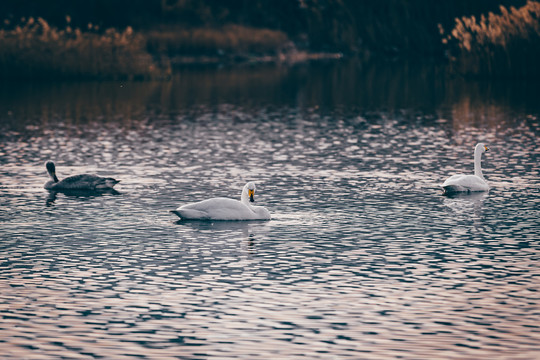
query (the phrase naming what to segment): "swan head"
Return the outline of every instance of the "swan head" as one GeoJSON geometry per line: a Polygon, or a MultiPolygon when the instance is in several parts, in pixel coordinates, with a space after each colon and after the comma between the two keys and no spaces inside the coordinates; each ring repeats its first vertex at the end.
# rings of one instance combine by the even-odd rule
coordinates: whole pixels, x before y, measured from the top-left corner
{"type": "Polygon", "coordinates": [[[46,165],[46,168],[49,175],[54,182],[58,182],[58,178],[56,177],[55,168],[55,164],[51,161],[47,161],[45,165],[46,165]]]}
{"type": "Polygon", "coordinates": [[[475,148],[475,152],[479,150],[480,151],[483,153],[489,151],[489,147],[487,146],[483,143],[478,143],[475,148]]]}
{"type": "Polygon", "coordinates": [[[250,202],[254,202],[254,195],[256,188],[255,184],[252,182],[248,182],[244,187],[242,193],[242,200],[246,199],[245,200],[250,202]]]}

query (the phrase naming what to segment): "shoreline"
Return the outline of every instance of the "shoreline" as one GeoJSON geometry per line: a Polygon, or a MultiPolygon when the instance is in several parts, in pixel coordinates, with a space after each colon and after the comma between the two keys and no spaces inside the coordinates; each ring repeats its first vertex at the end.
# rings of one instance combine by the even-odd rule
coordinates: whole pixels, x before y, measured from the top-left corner
{"type": "Polygon", "coordinates": [[[375,36],[377,27],[366,28],[371,35],[351,30],[346,42],[339,37],[321,43],[318,35],[324,35],[318,27],[292,30],[269,24],[250,24],[209,20],[197,25],[155,23],[148,27],[136,29],[130,26],[106,28],[89,23],[82,27],[72,27],[70,17],[66,15],[66,25],[58,27],[39,17],[22,18],[13,21],[5,19],[0,31],[0,79],[47,79],[96,80],[153,80],[170,78],[177,68],[199,66],[240,66],[258,64],[292,65],[312,61],[338,61],[345,58],[356,58],[361,60],[431,62],[449,66],[455,77],[526,80],[540,76],[537,64],[540,54],[538,50],[540,2],[530,0],[520,9],[500,7],[501,14],[490,13],[479,18],[463,16],[445,29],[439,22],[439,29],[433,29],[431,45],[413,36],[409,38],[422,42],[416,45],[399,46],[391,37],[399,35],[394,24],[387,23],[389,38],[375,36]]]}
{"type": "Polygon", "coordinates": [[[329,53],[315,52],[299,51],[292,54],[262,55],[239,54],[208,56],[210,55],[181,55],[173,57],[169,59],[171,65],[173,69],[186,67],[209,66],[239,66],[248,65],[271,64],[282,64],[291,65],[313,61],[326,61],[341,60],[347,57],[341,53],[329,53]]]}

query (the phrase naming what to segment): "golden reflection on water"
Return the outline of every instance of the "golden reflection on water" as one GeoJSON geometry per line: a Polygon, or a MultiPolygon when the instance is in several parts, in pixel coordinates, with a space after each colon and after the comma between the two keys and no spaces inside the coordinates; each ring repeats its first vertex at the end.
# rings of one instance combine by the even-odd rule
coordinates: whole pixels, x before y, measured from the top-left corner
{"type": "Polygon", "coordinates": [[[196,113],[199,107],[213,107],[228,104],[248,109],[254,106],[290,106],[321,111],[353,107],[367,113],[371,111],[420,111],[433,114],[437,119],[450,119],[455,131],[468,126],[512,126],[513,117],[508,115],[510,110],[518,108],[526,112],[538,110],[538,102],[535,96],[535,89],[523,84],[507,83],[490,84],[447,77],[444,67],[432,65],[403,63],[375,64],[350,61],[290,66],[273,66],[265,65],[234,68],[193,68],[180,71],[170,81],[126,82],[56,82],[23,83],[5,82],[0,86],[0,121],[13,130],[22,131],[36,125],[47,128],[48,124],[61,122],[71,127],[83,123],[94,123],[112,122],[129,128],[147,119],[148,113],[166,116],[187,112],[196,113]]]}

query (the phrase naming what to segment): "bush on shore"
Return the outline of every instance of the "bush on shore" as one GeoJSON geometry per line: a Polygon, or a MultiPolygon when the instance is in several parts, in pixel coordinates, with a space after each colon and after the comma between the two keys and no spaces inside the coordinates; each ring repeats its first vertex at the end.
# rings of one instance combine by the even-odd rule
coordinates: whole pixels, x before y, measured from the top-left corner
{"type": "Polygon", "coordinates": [[[135,79],[152,79],[168,77],[171,72],[171,64],[210,63],[245,61],[273,61],[297,54],[319,52],[352,55],[394,57],[403,56],[444,60],[443,53],[448,49],[452,71],[475,76],[510,77],[540,76],[539,16],[540,2],[531,0],[491,0],[436,2],[429,0],[389,0],[381,3],[352,0],[297,1],[281,0],[256,0],[245,2],[217,0],[173,0],[152,2],[141,0],[111,0],[97,5],[93,2],[82,3],[65,0],[53,0],[68,12],[75,11],[77,26],[66,25],[55,9],[45,3],[26,0],[5,0],[0,7],[8,17],[0,31],[0,78],[135,79]],[[12,21],[22,14],[35,14],[17,24],[12,21]],[[437,26],[453,30],[447,35],[437,32],[437,26]],[[90,21],[101,26],[82,25],[90,21]],[[495,15],[497,4],[504,4],[495,15]]]}
{"type": "Polygon", "coordinates": [[[290,41],[286,34],[278,30],[260,29],[237,25],[228,25],[218,28],[185,28],[178,26],[170,26],[143,32],[135,32],[130,26],[121,31],[111,28],[104,31],[93,25],[88,25],[88,29],[72,28],[68,25],[63,29],[51,26],[42,18],[30,18],[9,29],[0,29],[0,78],[65,79],[152,79],[169,77],[171,72],[171,59],[185,57],[210,56],[221,57],[277,55],[290,41]]]}
{"type": "Polygon", "coordinates": [[[248,54],[261,55],[274,54],[282,48],[289,42],[288,36],[282,31],[267,29],[261,29],[232,24],[217,28],[186,28],[179,26],[170,26],[149,31],[145,34],[149,52],[153,54],[165,54],[170,57],[186,55],[201,55],[210,56],[219,54],[224,55],[248,54]]]}
{"type": "Polygon", "coordinates": [[[68,23],[64,30],[51,26],[42,18],[33,19],[32,17],[9,29],[0,29],[0,77],[5,78],[80,78],[117,79],[138,79],[155,78],[163,75],[165,70],[157,66],[151,55],[147,52],[145,40],[141,35],[136,33],[129,27],[122,31],[116,30],[111,28],[101,32],[89,25],[88,29],[84,31],[78,28],[71,28],[68,23]]]}
{"type": "Polygon", "coordinates": [[[503,6],[500,7],[501,14],[497,15],[491,12],[487,16],[483,15],[477,20],[474,16],[458,18],[455,25],[450,34],[442,40],[450,46],[452,71],[470,76],[485,77],[502,77],[515,78],[536,77],[540,76],[540,15],[540,2],[529,0],[526,5],[518,9],[511,6],[509,10],[503,6]]]}

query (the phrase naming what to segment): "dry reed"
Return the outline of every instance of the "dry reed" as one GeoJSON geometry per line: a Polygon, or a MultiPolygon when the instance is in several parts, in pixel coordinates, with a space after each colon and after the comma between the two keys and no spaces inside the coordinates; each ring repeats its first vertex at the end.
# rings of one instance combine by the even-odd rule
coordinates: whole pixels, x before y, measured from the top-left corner
{"type": "Polygon", "coordinates": [[[166,54],[170,57],[188,55],[244,55],[248,54],[261,55],[274,54],[286,44],[289,40],[286,34],[281,31],[268,29],[261,29],[232,24],[217,28],[184,28],[177,26],[151,31],[146,34],[147,38],[149,53],[155,53],[166,54]]]}
{"type": "Polygon", "coordinates": [[[154,78],[163,76],[164,70],[158,67],[146,50],[146,44],[144,38],[129,27],[122,31],[111,29],[100,31],[89,25],[87,30],[83,31],[78,28],[71,28],[68,23],[64,30],[50,26],[43,18],[31,19],[22,19],[21,23],[9,29],[0,29],[0,77],[5,78],[35,78],[48,79],[69,78],[134,79],[154,78]]]}
{"type": "Polygon", "coordinates": [[[526,5],[518,9],[510,6],[510,10],[503,6],[500,7],[501,14],[497,15],[491,12],[486,16],[482,14],[478,20],[475,16],[457,18],[455,26],[449,35],[444,38],[443,42],[449,45],[451,53],[451,62],[453,71],[467,75],[481,77],[500,77],[515,78],[536,77],[540,76],[540,15],[540,2],[529,0],[526,5]]]}

